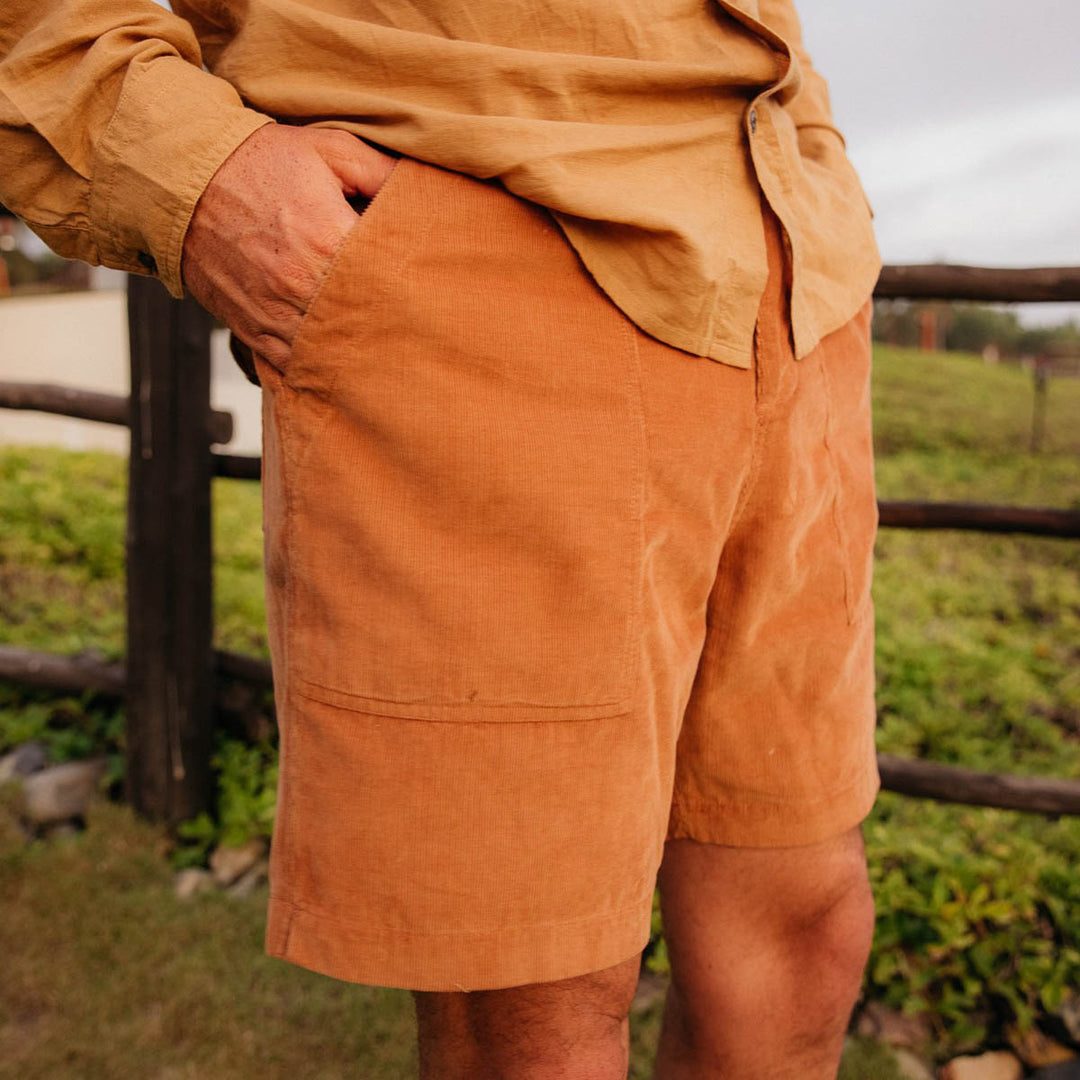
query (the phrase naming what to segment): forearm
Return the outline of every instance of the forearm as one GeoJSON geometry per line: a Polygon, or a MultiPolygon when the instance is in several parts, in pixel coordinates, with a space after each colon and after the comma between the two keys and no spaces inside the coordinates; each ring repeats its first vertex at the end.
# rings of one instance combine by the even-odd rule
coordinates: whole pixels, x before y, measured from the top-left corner
{"type": "Polygon", "coordinates": [[[182,292],[180,262],[183,240],[193,208],[213,174],[229,154],[268,118],[246,108],[230,85],[202,70],[198,43],[189,23],[148,0],[4,0],[0,15],[0,161],[0,201],[22,217],[56,252],[142,274],[155,269],[175,296],[182,292]]]}

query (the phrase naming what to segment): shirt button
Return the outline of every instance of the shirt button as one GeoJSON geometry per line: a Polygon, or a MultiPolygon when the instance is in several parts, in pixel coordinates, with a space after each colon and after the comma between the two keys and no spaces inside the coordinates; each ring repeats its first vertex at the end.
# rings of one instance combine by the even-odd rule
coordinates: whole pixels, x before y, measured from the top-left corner
{"type": "Polygon", "coordinates": [[[751,134],[755,134],[757,127],[757,114],[756,109],[752,108],[749,113],[749,127],[751,134]]]}
{"type": "Polygon", "coordinates": [[[157,268],[156,261],[152,255],[146,252],[140,251],[137,254],[137,260],[142,266],[152,274],[157,272],[157,268]]]}

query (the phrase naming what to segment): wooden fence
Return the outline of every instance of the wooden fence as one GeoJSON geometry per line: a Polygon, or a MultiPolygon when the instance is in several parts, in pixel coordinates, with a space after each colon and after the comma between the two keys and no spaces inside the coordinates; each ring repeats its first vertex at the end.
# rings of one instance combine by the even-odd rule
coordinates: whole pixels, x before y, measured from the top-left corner
{"type": "MultiPolygon", "coordinates": [[[[209,407],[211,318],[193,301],[173,301],[155,280],[131,276],[128,288],[131,383],[130,398],[36,384],[0,383],[0,407],[37,410],[128,426],[131,432],[127,526],[127,664],[108,664],[0,646],[0,679],[65,690],[95,690],[126,696],[126,799],[145,816],[173,824],[211,807],[214,793],[210,765],[217,683],[221,676],[271,686],[270,665],[262,660],[212,649],[211,479],[216,476],[259,480],[260,458],[211,452],[211,444],[229,441],[232,417],[209,407]]],[[[884,788],[901,793],[947,801],[1053,814],[1080,814],[1080,781],[987,774],[929,762],[878,755],[884,788]]],[[[1080,267],[1011,270],[935,265],[885,267],[875,290],[876,297],[997,302],[1080,301],[1080,267]]],[[[945,503],[881,502],[880,525],[913,529],[958,529],[1080,538],[1080,511],[945,503]]]]}

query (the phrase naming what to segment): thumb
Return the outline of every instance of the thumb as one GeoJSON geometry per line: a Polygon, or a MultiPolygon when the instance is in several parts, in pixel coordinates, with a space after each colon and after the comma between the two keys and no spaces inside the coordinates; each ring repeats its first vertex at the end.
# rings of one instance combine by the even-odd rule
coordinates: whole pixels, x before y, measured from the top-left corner
{"type": "Polygon", "coordinates": [[[315,136],[315,147],[316,151],[341,184],[343,193],[348,196],[357,195],[372,197],[382,186],[397,162],[396,158],[375,149],[361,139],[343,131],[317,129],[310,133],[315,136]]]}

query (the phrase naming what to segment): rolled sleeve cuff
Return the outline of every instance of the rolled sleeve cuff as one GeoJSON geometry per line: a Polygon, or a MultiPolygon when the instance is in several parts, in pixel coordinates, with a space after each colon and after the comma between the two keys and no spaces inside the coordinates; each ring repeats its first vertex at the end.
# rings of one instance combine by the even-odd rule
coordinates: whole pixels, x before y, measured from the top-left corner
{"type": "Polygon", "coordinates": [[[221,164],[250,134],[273,119],[245,106],[233,86],[173,54],[132,62],[114,114],[97,149],[91,187],[91,220],[101,263],[121,270],[158,276],[175,298],[183,295],[181,261],[183,242],[194,207],[221,164]]]}

